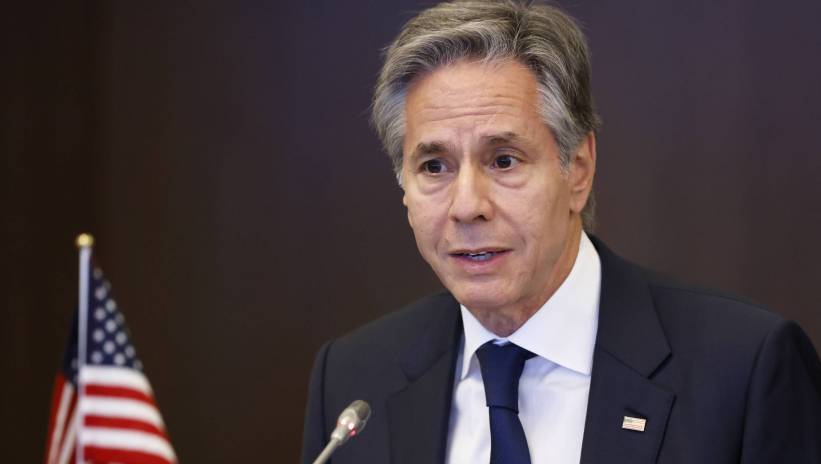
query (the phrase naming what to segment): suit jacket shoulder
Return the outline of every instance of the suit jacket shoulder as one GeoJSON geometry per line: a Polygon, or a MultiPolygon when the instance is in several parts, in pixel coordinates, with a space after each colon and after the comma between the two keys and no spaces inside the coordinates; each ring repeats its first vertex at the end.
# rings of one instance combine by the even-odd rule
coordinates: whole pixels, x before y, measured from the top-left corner
{"type": "Polygon", "coordinates": [[[372,412],[363,440],[353,440],[335,453],[334,462],[424,462],[444,448],[449,410],[452,373],[461,325],[458,302],[449,294],[443,293],[424,298],[324,345],[317,356],[311,377],[303,443],[303,462],[310,463],[321,450],[335,424],[337,415],[353,400],[362,399],[371,404],[372,412]]]}
{"type": "Polygon", "coordinates": [[[594,240],[602,260],[602,291],[599,323],[582,457],[582,462],[687,463],[691,462],[820,463],[821,410],[821,364],[807,336],[794,324],[751,302],[711,290],[682,285],[628,263],[594,240]],[[645,431],[638,433],[618,427],[625,416],[646,419],[645,431]]]}
{"type": "Polygon", "coordinates": [[[447,323],[448,313],[459,308],[453,297],[446,293],[442,293],[421,299],[371,322],[335,340],[329,353],[331,360],[337,358],[346,360],[343,375],[349,375],[350,369],[361,370],[383,369],[394,364],[412,345],[418,344],[425,333],[431,330],[438,334],[435,329],[447,323]]]}
{"type": "Polygon", "coordinates": [[[663,331],[675,357],[711,356],[734,362],[753,361],[766,337],[781,324],[787,323],[782,317],[761,305],[749,300],[717,290],[686,285],[644,270],[647,279],[648,288],[663,331]]]}
{"type": "Polygon", "coordinates": [[[667,365],[653,376],[654,381],[676,392],[676,403],[660,458],[672,461],[669,456],[690,456],[694,461],[723,460],[727,462],[772,463],[780,462],[803,463],[821,462],[821,363],[808,337],[794,322],[788,321],[759,305],[720,292],[654,281],[650,285],[655,306],[672,353],[667,365]],[[712,447],[702,446],[721,436],[720,444],[712,447]]]}

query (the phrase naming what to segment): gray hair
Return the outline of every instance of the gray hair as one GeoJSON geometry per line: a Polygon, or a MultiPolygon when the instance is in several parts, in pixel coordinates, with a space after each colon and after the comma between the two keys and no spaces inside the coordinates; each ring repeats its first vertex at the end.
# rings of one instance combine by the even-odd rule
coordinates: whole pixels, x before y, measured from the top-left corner
{"type": "MultiPolygon", "coordinates": [[[[442,3],[423,11],[408,22],[385,52],[385,59],[375,90],[372,107],[372,122],[392,163],[400,186],[403,157],[402,148],[405,131],[404,107],[408,87],[415,78],[436,68],[463,59],[475,59],[487,62],[514,58],[529,68],[535,75],[541,100],[540,108],[543,119],[557,141],[561,167],[566,173],[573,155],[586,136],[598,127],[599,121],[594,109],[591,95],[589,53],[585,37],[573,19],[553,6],[529,4],[511,0],[499,2],[486,1],[461,1],[442,3]]],[[[592,231],[595,202],[592,193],[581,215],[585,230],[592,231]]]]}

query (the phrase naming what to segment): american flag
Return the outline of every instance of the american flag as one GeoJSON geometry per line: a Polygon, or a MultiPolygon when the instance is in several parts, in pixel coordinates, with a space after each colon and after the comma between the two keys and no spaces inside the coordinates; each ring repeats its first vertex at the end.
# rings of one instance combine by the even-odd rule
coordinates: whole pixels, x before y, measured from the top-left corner
{"type": "Polygon", "coordinates": [[[177,463],[176,457],[167,435],[163,421],[155,402],[152,390],[130,338],[129,330],[101,270],[89,267],[87,311],[77,312],[61,368],[57,375],[53,394],[46,449],[45,464],[76,464],[78,458],[85,463],[160,464],[177,463]],[[78,317],[83,312],[87,314],[85,361],[82,366],[78,366],[78,317]],[[78,395],[78,384],[84,387],[82,395],[78,395]]]}

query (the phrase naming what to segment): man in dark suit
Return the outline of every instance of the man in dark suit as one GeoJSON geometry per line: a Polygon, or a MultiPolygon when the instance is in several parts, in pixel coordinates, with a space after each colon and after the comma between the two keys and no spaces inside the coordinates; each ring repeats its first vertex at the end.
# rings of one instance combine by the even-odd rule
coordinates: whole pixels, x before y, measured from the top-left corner
{"type": "Polygon", "coordinates": [[[510,3],[462,2],[437,5],[412,19],[389,48],[374,96],[373,119],[405,193],[404,201],[419,250],[449,292],[426,298],[322,347],[312,373],[302,459],[309,463],[322,449],[340,411],[355,398],[369,401],[374,411],[364,435],[337,451],[333,463],[395,463],[472,462],[692,463],[821,463],[821,364],[809,340],[796,325],[738,299],[669,282],[624,261],[589,233],[592,223],[591,191],[596,165],[595,129],[597,121],[590,94],[588,52],[584,37],[571,19],[552,7],[510,3]]]}

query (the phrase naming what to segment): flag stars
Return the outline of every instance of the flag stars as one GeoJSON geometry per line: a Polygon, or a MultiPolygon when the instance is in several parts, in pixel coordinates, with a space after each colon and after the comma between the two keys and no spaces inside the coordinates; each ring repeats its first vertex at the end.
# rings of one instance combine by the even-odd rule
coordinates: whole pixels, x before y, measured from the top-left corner
{"type": "Polygon", "coordinates": [[[90,339],[88,349],[88,363],[97,366],[104,366],[130,368],[140,371],[144,369],[130,340],[130,332],[126,326],[125,316],[120,312],[119,306],[113,298],[112,290],[108,281],[100,274],[95,274],[95,278],[92,284],[93,297],[97,299],[94,305],[90,308],[89,327],[90,339]]]}
{"type": "Polygon", "coordinates": [[[93,270],[93,275],[95,279],[101,279],[103,275],[101,269],[95,267],[93,270]]]}

